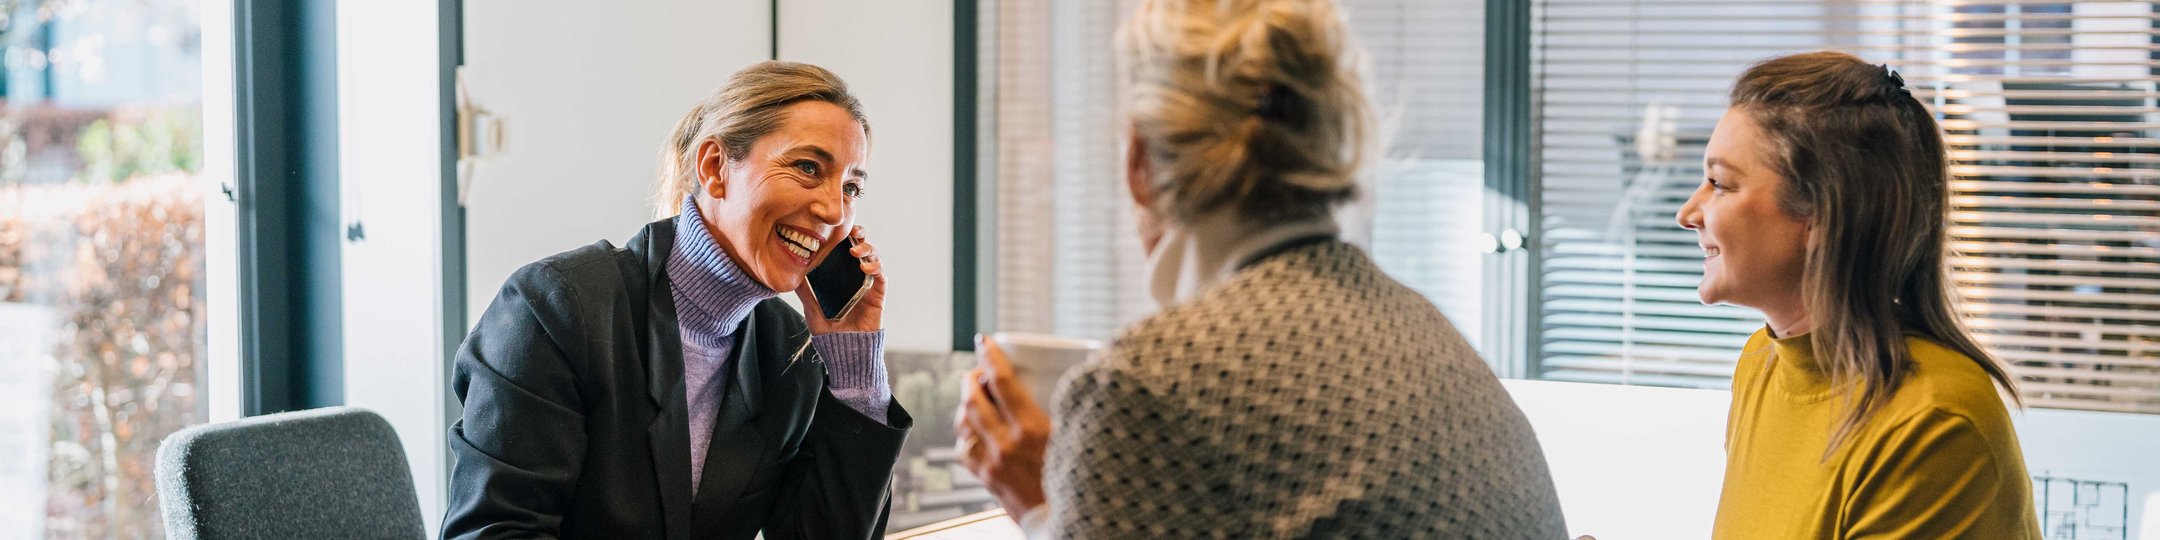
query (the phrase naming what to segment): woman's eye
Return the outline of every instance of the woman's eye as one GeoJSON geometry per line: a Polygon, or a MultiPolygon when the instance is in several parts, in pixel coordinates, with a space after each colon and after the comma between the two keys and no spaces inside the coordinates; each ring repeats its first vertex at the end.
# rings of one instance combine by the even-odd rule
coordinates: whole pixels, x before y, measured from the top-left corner
{"type": "Polygon", "coordinates": [[[803,160],[795,163],[796,168],[804,174],[814,177],[818,177],[819,166],[815,161],[803,160]]]}
{"type": "Polygon", "coordinates": [[[1722,190],[1727,187],[1722,183],[1716,179],[1712,178],[1706,178],[1706,182],[1715,189],[1722,190]]]}
{"type": "Polygon", "coordinates": [[[850,198],[859,198],[863,196],[866,191],[859,184],[849,183],[842,186],[843,193],[850,198]]]}

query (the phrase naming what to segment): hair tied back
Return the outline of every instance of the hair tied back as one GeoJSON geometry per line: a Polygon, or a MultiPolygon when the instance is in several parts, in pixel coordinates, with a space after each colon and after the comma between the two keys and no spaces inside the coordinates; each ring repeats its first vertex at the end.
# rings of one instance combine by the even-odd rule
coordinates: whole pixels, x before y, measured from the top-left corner
{"type": "Polygon", "coordinates": [[[1271,84],[1261,95],[1254,114],[1264,119],[1280,121],[1289,119],[1292,98],[1291,91],[1287,86],[1279,84],[1271,84]]]}
{"type": "Polygon", "coordinates": [[[1901,97],[1911,97],[1911,93],[1906,87],[1906,82],[1898,72],[1885,64],[1880,64],[1883,71],[1883,98],[1890,99],[1901,97]]]}

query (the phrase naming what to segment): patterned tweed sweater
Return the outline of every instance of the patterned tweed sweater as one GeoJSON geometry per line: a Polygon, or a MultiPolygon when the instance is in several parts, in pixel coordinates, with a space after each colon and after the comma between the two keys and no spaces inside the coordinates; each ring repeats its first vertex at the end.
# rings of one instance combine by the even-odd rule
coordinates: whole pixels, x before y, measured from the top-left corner
{"type": "Polygon", "coordinates": [[[1359,248],[1329,240],[1302,245],[1251,263],[1200,296],[1142,321],[1119,337],[1106,355],[1068,374],[1052,403],[1059,427],[1053,434],[1046,470],[1050,531],[1058,538],[1562,538],[1566,531],[1541,450],[1526,419],[1476,353],[1429,301],[1383,274],[1359,248]]]}

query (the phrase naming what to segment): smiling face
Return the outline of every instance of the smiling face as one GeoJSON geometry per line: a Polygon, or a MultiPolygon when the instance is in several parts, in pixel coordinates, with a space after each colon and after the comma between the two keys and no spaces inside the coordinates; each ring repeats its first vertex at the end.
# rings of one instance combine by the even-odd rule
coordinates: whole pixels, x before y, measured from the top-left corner
{"type": "Polygon", "coordinates": [[[1705,151],[1705,181],[1680,209],[1677,218],[1682,228],[1697,231],[1705,255],[1703,277],[1697,289],[1704,304],[1724,303],[1757,309],[1776,319],[1804,318],[1801,291],[1807,253],[1809,222],[1786,212],[1781,204],[1786,181],[1773,166],[1772,144],[1756,121],[1741,109],[1731,109],[1719,121],[1705,151]]]}
{"type": "Polygon", "coordinates": [[[741,159],[728,159],[716,140],[701,143],[695,169],[700,176],[699,209],[722,249],[755,280],[776,292],[799,289],[808,271],[837,247],[855,222],[855,203],[868,176],[861,167],[867,158],[868,142],[863,126],[841,107],[822,101],[804,101],[787,106],[780,128],[756,140],[741,159]]]}

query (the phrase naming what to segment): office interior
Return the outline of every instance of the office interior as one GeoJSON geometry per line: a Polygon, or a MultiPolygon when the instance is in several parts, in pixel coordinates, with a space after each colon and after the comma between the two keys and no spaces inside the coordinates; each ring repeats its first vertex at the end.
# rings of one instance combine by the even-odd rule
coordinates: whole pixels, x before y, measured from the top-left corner
{"type": "MultiPolygon", "coordinates": [[[[451,465],[446,432],[461,412],[450,382],[453,352],[513,270],[546,256],[602,240],[620,245],[655,216],[652,199],[660,142],[683,113],[735,70],[768,58],[813,63],[839,73],[861,97],[874,133],[859,223],[876,239],[888,276],[886,359],[893,393],[917,421],[894,474],[888,534],[903,538],[1016,537],[989,492],[959,464],[951,427],[978,332],[1027,331],[1104,340],[1153,309],[1121,176],[1111,38],[1134,0],[713,0],[618,3],[558,0],[0,0],[0,487],[0,538],[148,538],[166,535],[154,475],[159,442],[182,428],[340,405],[371,410],[393,428],[428,536],[441,526],[451,465]]],[[[1718,502],[1732,362],[1760,315],[1696,301],[1701,251],[1671,216],[1702,179],[1701,153],[1733,77],[1752,62],[1787,52],[1840,49],[1899,70],[1944,126],[1953,163],[1952,266],[1966,321],[2019,379],[2026,407],[2013,414],[2048,539],[2160,538],[2160,8],[2146,1],[1791,0],[1339,0],[1366,55],[1366,75],[1387,141],[1341,218],[1344,237],[1441,309],[1485,359],[1537,430],[1571,533],[1608,538],[1706,538],[1718,502]]]]}

